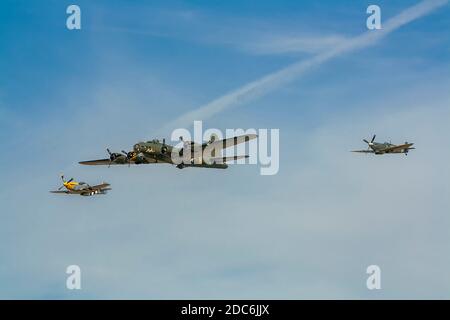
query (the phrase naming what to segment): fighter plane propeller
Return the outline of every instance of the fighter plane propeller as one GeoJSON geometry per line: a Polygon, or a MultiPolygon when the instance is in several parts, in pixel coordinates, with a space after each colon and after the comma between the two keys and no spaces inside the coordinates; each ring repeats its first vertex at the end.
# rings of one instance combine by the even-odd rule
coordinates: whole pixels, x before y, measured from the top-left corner
{"type": "Polygon", "coordinates": [[[219,154],[222,150],[251,140],[257,138],[257,134],[247,134],[218,141],[216,136],[212,135],[208,142],[201,144],[191,141],[186,141],[180,136],[180,140],[183,144],[183,148],[179,148],[166,144],[165,138],[161,142],[156,139],[150,141],[137,143],[133,146],[133,150],[128,152],[122,150],[122,154],[118,153],[112,153],[108,148],[107,150],[110,157],[106,159],[91,160],[78,162],[84,165],[110,165],[137,164],[164,163],[175,164],[177,168],[194,167],[225,169],[228,167],[227,162],[249,157],[248,155],[225,157],[217,157],[215,153],[219,154]],[[175,163],[171,156],[175,154],[181,157],[185,156],[187,159],[181,163],[175,163]]]}
{"type": "Polygon", "coordinates": [[[371,141],[364,139],[362,140],[368,145],[368,149],[364,150],[355,150],[351,152],[366,153],[373,153],[377,155],[392,153],[397,153],[395,154],[402,153],[407,155],[410,150],[415,149],[415,148],[411,146],[415,143],[411,143],[405,142],[404,144],[398,145],[386,142],[382,143],[375,142],[376,135],[373,135],[371,141]]]}
{"type": "Polygon", "coordinates": [[[63,185],[56,190],[60,190],[64,188],[65,188],[66,183],[67,184],[70,184],[74,179],[75,178],[71,178],[67,181],[64,180],[64,175],[62,175],[60,176],[63,183],[63,185]]]}
{"type": "Polygon", "coordinates": [[[368,148],[370,149],[370,146],[373,145],[374,141],[376,137],[376,135],[373,135],[373,136],[370,142],[368,140],[364,139],[363,140],[364,142],[368,144],[368,148]]]}

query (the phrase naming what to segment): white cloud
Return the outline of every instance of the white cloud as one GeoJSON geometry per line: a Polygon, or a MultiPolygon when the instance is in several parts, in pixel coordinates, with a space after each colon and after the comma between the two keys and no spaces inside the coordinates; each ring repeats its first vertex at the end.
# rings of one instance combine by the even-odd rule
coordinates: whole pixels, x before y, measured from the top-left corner
{"type": "Polygon", "coordinates": [[[267,36],[260,36],[257,38],[249,39],[244,42],[241,42],[238,46],[243,50],[255,54],[275,54],[298,53],[317,53],[328,50],[341,44],[346,41],[346,37],[339,35],[329,35],[325,36],[319,35],[271,35],[267,36]]]}
{"type": "Polygon", "coordinates": [[[220,97],[198,108],[188,112],[182,115],[162,128],[162,132],[170,132],[174,128],[191,126],[194,120],[205,120],[229,108],[244,104],[246,101],[260,97],[290,82],[309,71],[311,68],[316,67],[334,58],[349,52],[375,44],[379,40],[386,36],[400,27],[425,15],[448,3],[448,0],[425,0],[416,5],[406,9],[383,24],[383,30],[369,31],[364,34],[350,39],[327,51],[318,54],[308,59],[299,61],[284,68],[260,78],[220,97]]]}

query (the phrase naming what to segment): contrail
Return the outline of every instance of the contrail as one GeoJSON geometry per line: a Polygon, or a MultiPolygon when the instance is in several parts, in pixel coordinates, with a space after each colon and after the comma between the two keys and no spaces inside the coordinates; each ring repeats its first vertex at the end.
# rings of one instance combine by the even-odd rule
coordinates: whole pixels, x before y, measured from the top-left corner
{"type": "Polygon", "coordinates": [[[311,68],[319,65],[345,53],[370,46],[402,26],[416,19],[428,14],[438,8],[448,3],[448,0],[425,0],[411,7],[410,7],[383,23],[382,29],[369,31],[345,41],[328,51],[316,55],[309,59],[297,62],[277,71],[262,77],[220,97],[196,109],[186,113],[164,126],[163,133],[171,132],[174,128],[187,127],[191,125],[194,120],[204,120],[226,109],[240,105],[248,101],[265,95],[285,84],[290,82],[302,75],[311,68]]]}

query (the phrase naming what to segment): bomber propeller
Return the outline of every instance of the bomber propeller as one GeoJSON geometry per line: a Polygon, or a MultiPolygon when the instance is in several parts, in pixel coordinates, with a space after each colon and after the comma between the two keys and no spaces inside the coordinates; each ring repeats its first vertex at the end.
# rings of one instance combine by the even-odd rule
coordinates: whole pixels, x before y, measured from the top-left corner
{"type": "Polygon", "coordinates": [[[126,157],[128,164],[129,167],[131,163],[131,159],[133,158],[134,154],[134,152],[133,151],[127,152],[123,150],[122,151],[122,152],[126,157]]]}
{"type": "Polygon", "coordinates": [[[106,149],[108,153],[110,156],[110,160],[108,166],[109,168],[111,164],[111,163],[115,161],[118,158],[122,156],[122,154],[118,153],[112,153],[108,147],[107,149],[106,149]]]}

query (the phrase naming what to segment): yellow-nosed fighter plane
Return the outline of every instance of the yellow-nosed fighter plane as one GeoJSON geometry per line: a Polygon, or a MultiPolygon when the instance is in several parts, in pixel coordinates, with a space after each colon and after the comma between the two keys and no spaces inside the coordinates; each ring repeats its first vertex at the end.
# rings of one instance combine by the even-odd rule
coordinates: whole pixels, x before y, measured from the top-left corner
{"type": "Polygon", "coordinates": [[[62,174],[61,177],[63,184],[58,190],[54,191],[50,191],[51,193],[66,194],[76,194],[84,196],[92,196],[98,194],[106,194],[106,190],[107,191],[112,189],[108,187],[111,185],[107,183],[91,186],[84,182],[77,182],[72,178],[67,181],[64,180],[64,176],[62,174]],[[64,188],[67,190],[62,190],[64,188]]]}

